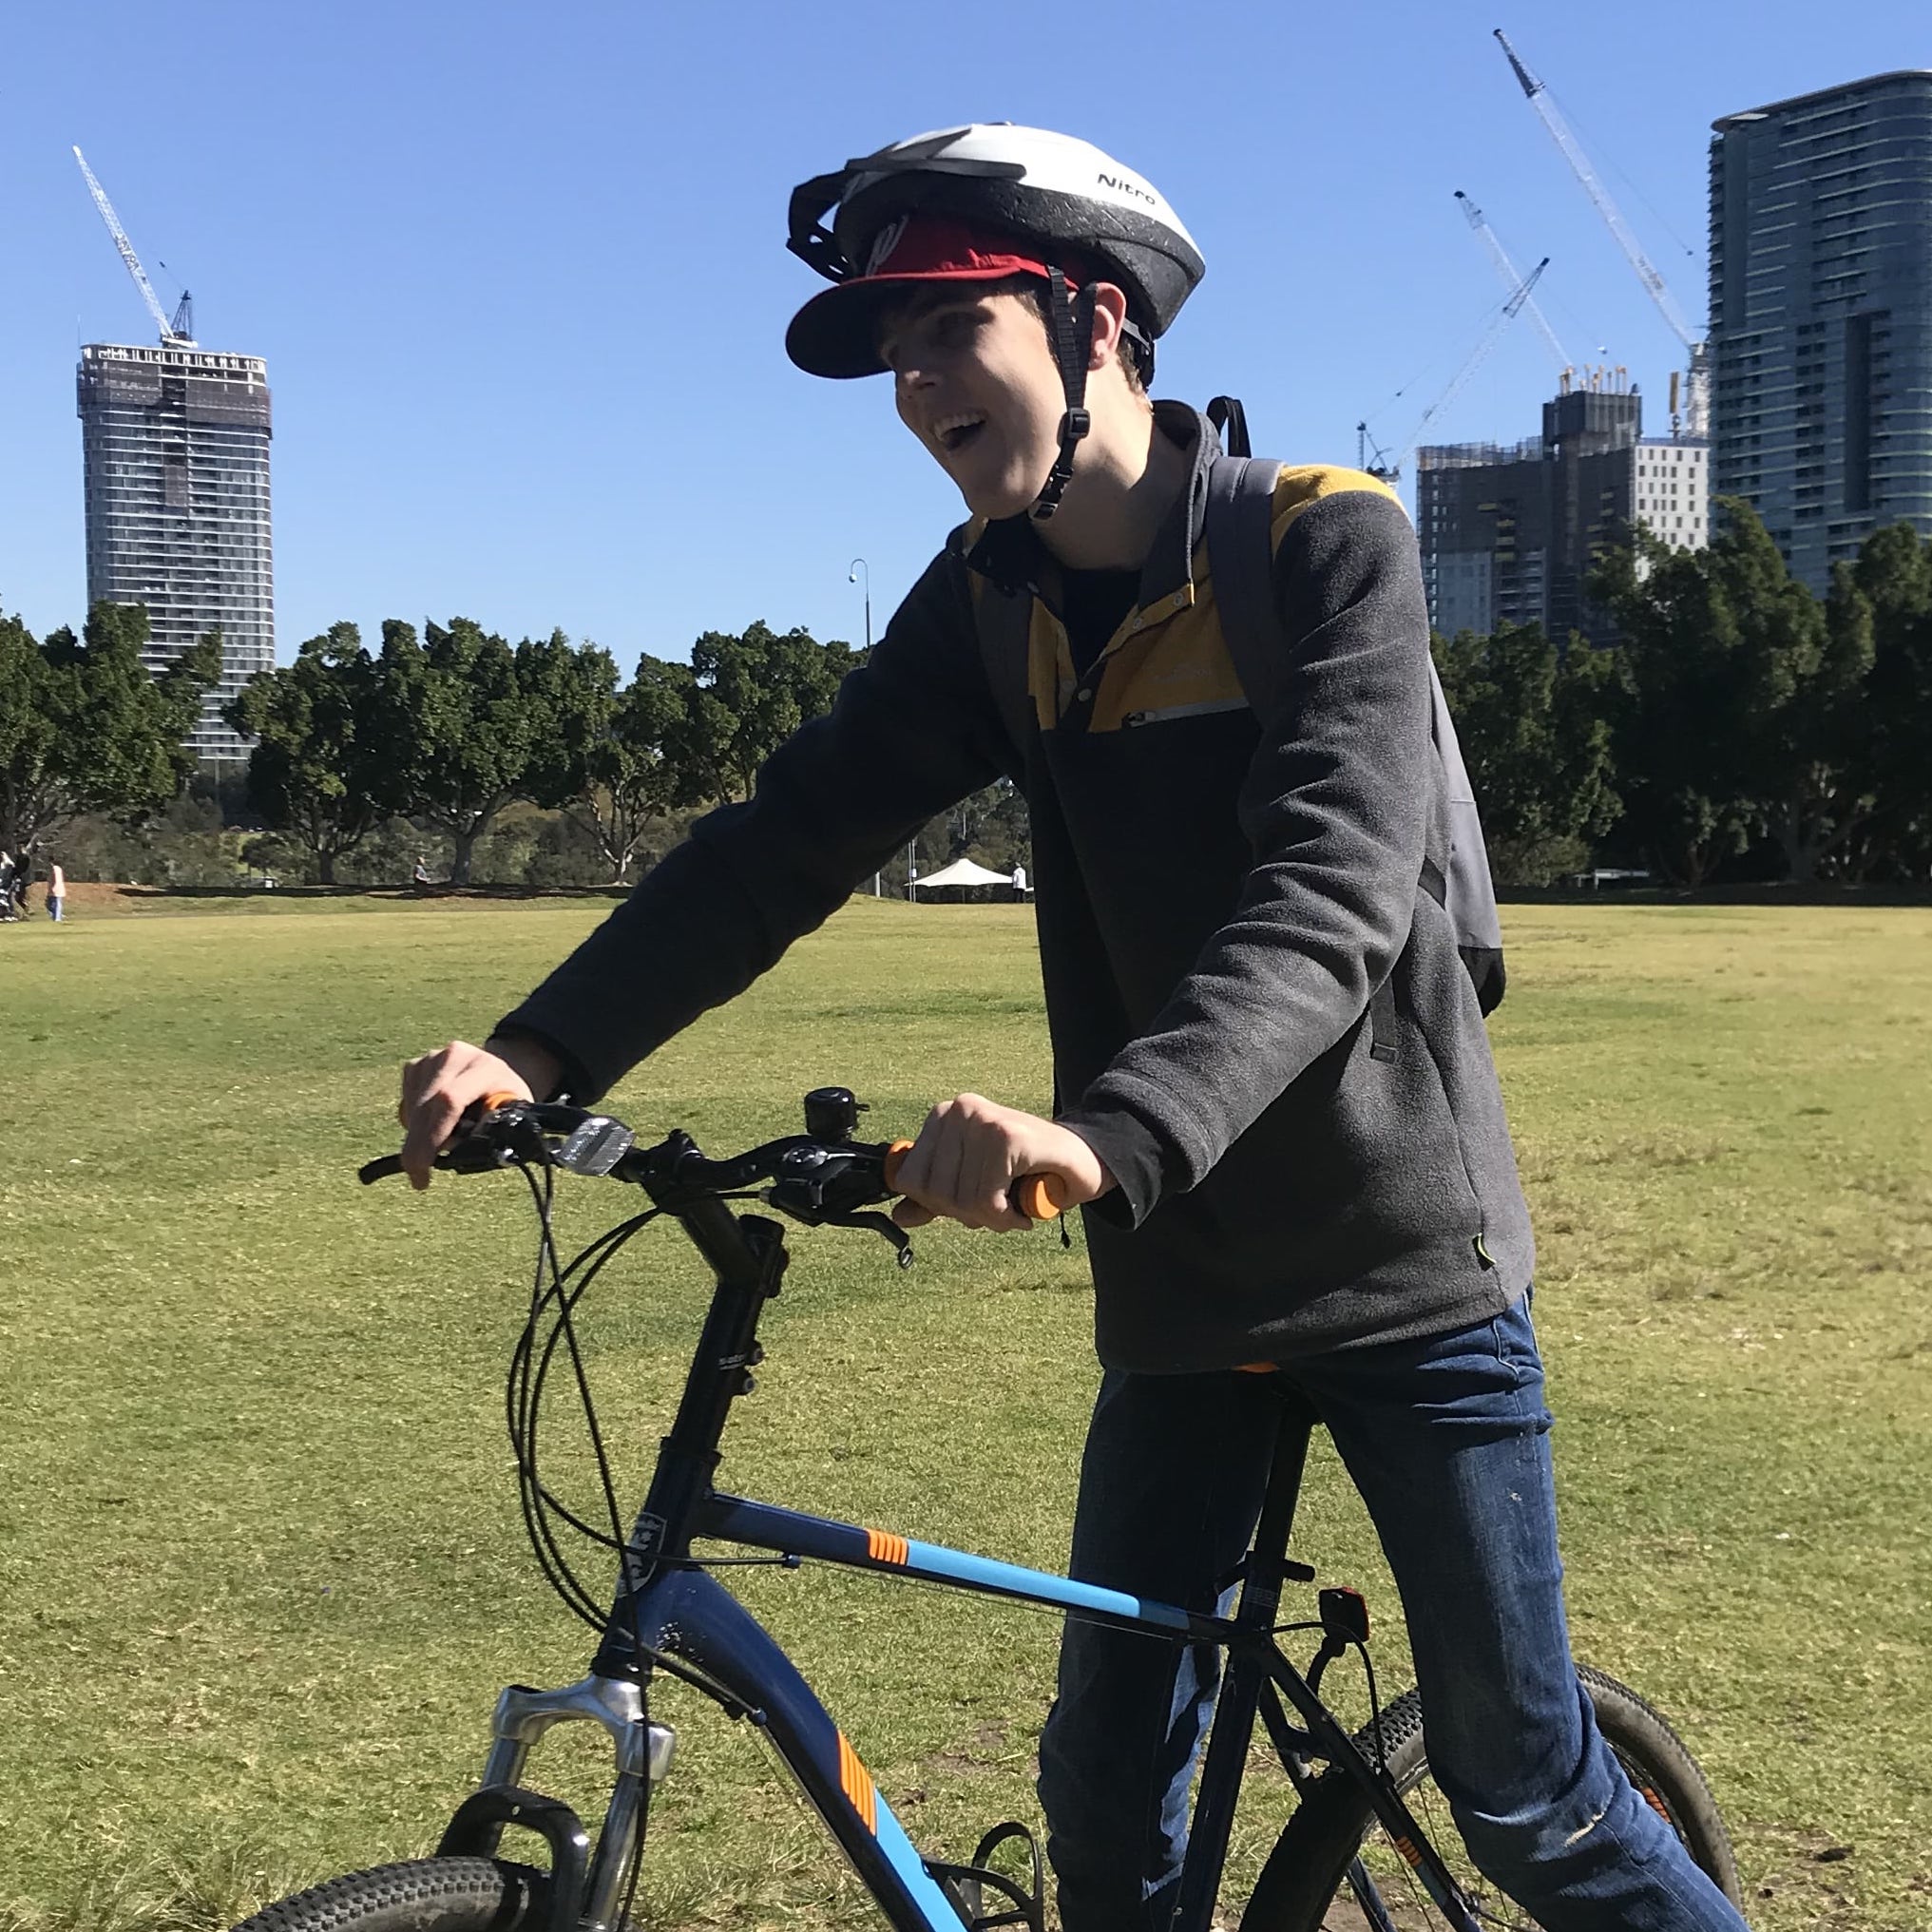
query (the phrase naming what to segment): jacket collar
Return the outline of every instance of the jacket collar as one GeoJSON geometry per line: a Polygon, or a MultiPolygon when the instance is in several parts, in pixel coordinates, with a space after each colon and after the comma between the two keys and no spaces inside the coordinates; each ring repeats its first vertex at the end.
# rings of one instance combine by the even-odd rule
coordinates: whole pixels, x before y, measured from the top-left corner
{"type": "MultiPolygon", "coordinates": [[[[1205,417],[1187,404],[1163,400],[1153,403],[1157,430],[1190,456],[1188,480],[1162,521],[1140,574],[1139,603],[1143,609],[1177,594],[1193,602],[1193,561],[1203,535],[1209,469],[1221,453],[1217,435],[1205,417]]],[[[950,545],[969,568],[1009,593],[1045,594],[1056,606],[1061,566],[1043,544],[1031,517],[1023,514],[996,521],[974,520],[954,532],[950,545]]]]}

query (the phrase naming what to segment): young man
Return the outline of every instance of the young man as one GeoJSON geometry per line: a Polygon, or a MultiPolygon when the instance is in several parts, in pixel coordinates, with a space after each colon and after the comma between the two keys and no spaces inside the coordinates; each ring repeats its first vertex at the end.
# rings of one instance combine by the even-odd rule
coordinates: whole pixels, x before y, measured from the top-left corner
{"type": "MultiPolygon", "coordinates": [[[[792,248],[834,282],[794,318],[787,348],[807,372],[840,378],[890,371],[901,419],[959,488],[971,517],[927,571],[832,710],[773,756],[750,803],[714,813],[481,1048],[454,1042],[404,1071],[405,1162],[417,1185],[466,1105],[505,1086],[590,1100],[700,1012],[733,996],[831,912],[921,824],[1004,771],[1026,790],[1058,1101],[1051,1120],[967,1094],[935,1106],[905,1165],[899,1218],[1019,1229],[1011,1183],[1043,1171],[1085,1212],[1103,1378],[1082,1466],[1072,1573],[1123,1590],[1208,1608],[1253,1530],[1286,1380],[1313,1401],[1368,1504],[1406,1600],[1435,1772],[1478,1865],[1549,1928],[1739,1927],[1740,1920],[1626,1782],[1597,1733],[1567,1653],[1540,1365],[1527,1315],[1532,1242],[1478,1004],[1445,911],[1418,883],[1440,827],[1430,748],[1427,628],[1412,531],[1389,490],[1353,470],[1286,469],[1273,498],[1274,583],[1291,674],[1277,716],[1256,716],[1223,642],[1200,534],[1215,438],[1192,410],[1145,400],[1154,347],[1203,273],[1193,240],[1154,188],[1086,143],[1025,128],[986,125],[901,143],[794,194],[792,248]],[[1029,599],[1026,741],[1013,742],[978,639],[983,605],[1029,599]]],[[[1190,1773],[1214,1694],[1214,1660],[1070,1622],[1040,1777],[1066,1932],[1164,1926],[1177,1889],[1190,1773]]]]}

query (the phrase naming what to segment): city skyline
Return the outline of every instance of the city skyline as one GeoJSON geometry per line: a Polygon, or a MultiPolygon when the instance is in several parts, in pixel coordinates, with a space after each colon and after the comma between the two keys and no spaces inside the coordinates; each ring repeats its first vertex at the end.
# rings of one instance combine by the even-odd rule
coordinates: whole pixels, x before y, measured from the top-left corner
{"type": "MultiPolygon", "coordinates": [[[[1066,122],[1064,70],[1082,60],[1081,130],[1159,182],[1204,244],[1210,278],[1162,352],[1161,393],[1245,395],[1259,446],[1292,460],[1352,460],[1358,417],[1394,446],[1492,318],[1502,293],[1451,197],[1466,189],[1522,263],[1553,258],[1537,296],[1578,359],[1624,365],[1661,427],[1668,373],[1681,356],[1490,41],[1489,10],[1412,5],[1288,29],[1245,8],[1203,7],[1182,45],[1138,4],[1104,36],[1063,15],[996,5],[970,46],[930,20],[851,4],[807,27],[785,8],[757,6],[762,37],[707,17],[643,24],[622,8],[568,6],[540,41],[512,8],[388,10],[381,63],[363,60],[362,4],[308,23],[190,2],[178,47],[145,12],[108,0],[105,37],[50,17],[13,34],[21,102],[0,137],[0,245],[31,270],[0,323],[0,430],[13,460],[0,491],[0,601],[41,631],[84,615],[80,465],[68,389],[76,341],[137,340],[138,302],[73,178],[67,143],[86,143],[163,292],[192,280],[207,345],[265,355],[277,370],[277,584],[281,651],[335,620],[468,612],[510,634],[562,627],[618,651],[683,655],[697,632],[767,619],[856,640],[863,619],[847,566],[863,554],[881,621],[960,514],[948,487],[905,440],[882,386],[813,383],[784,364],[778,338],[812,278],[781,250],[782,204],[792,182],[889,136],[987,115],[1066,122]],[[1214,136],[1141,111],[1142,39],[1217,74],[1214,136]],[[144,105],[192,81],[220,94],[233,118],[162,125],[144,105]]],[[[1886,4],[1823,25],[1800,8],[1718,7],[1693,21],[1643,0],[1617,39],[1540,16],[1502,23],[1562,105],[1686,309],[1701,310],[1705,152],[1712,121],[1751,105],[1922,61],[1917,10],[1886,4]]],[[[1521,437],[1555,382],[1544,350],[1519,320],[1430,438],[1521,437]]]]}

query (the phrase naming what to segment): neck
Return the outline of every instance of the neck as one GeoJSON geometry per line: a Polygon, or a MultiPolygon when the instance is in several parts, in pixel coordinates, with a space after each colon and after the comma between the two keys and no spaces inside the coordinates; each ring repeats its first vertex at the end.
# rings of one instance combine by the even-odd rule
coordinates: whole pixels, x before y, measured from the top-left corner
{"type": "Polygon", "coordinates": [[[1081,570],[1138,570],[1151,551],[1157,529],[1187,478],[1187,456],[1156,428],[1152,411],[1136,402],[1125,409],[1097,413],[1093,428],[1078,450],[1074,473],[1056,515],[1037,527],[1042,543],[1063,567],[1081,570]]]}

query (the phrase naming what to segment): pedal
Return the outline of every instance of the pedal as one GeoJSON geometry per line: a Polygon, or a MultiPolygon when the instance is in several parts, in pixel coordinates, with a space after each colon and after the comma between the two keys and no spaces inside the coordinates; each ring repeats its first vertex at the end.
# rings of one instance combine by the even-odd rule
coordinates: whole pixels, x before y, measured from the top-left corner
{"type": "Polygon", "coordinates": [[[994,1827],[982,1838],[969,1864],[955,1865],[930,1860],[924,1862],[969,1932],[993,1932],[993,1928],[1023,1926],[1029,1932],[1045,1932],[1043,1866],[1038,1844],[1028,1827],[1014,1821],[994,1827]],[[991,1868],[987,1861],[1001,1846],[1016,1841],[1025,1846],[1028,1870],[1025,1880],[1016,1880],[991,1868]]]}

